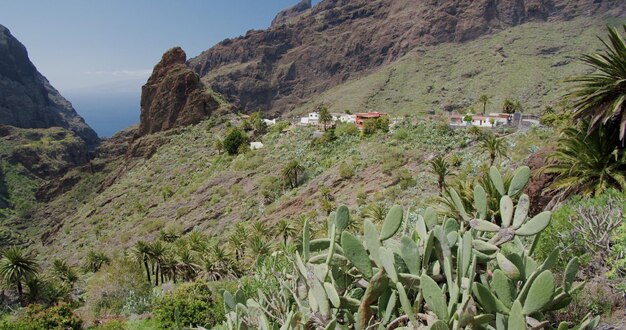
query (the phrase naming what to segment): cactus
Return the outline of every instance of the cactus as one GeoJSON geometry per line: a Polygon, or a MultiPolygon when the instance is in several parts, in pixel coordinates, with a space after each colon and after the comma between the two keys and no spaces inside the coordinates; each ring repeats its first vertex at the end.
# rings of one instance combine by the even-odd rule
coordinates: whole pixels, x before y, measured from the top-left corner
{"type": "Polygon", "coordinates": [[[395,235],[398,230],[401,226],[403,218],[403,210],[401,206],[395,205],[390,210],[387,215],[383,224],[383,225],[379,240],[383,241],[388,239],[395,235]]]}
{"type": "MultiPolygon", "coordinates": [[[[572,287],[579,264],[575,258],[568,265],[560,287],[551,271],[558,255],[558,250],[540,265],[532,259],[524,238],[534,236],[542,231],[550,221],[551,214],[547,211],[528,220],[529,200],[522,192],[530,176],[528,168],[518,168],[507,187],[499,170],[492,166],[489,172],[491,183],[499,193],[497,206],[491,205],[484,187],[476,185],[473,191],[473,211],[452,188],[450,196],[460,218],[439,218],[431,207],[418,216],[414,226],[405,223],[403,231],[404,210],[395,205],[388,213],[380,230],[368,219],[363,222],[363,236],[349,232],[350,211],[343,205],[330,215],[328,238],[311,240],[309,222],[304,225],[301,251],[292,255],[293,273],[282,276],[281,294],[267,295],[260,293],[258,299],[249,299],[245,302],[236,294],[224,293],[224,304],[230,329],[264,328],[269,329],[306,329],[312,324],[321,329],[360,329],[393,327],[444,329],[508,329],[551,328],[541,317],[546,313],[566,306],[580,286],[572,287]],[[281,318],[269,313],[264,306],[275,306],[267,302],[279,298],[285,307],[281,318]],[[486,276],[489,270],[494,276],[486,276]]],[[[587,318],[573,328],[568,324],[559,324],[559,329],[589,329],[598,323],[598,319],[587,318]]]]}

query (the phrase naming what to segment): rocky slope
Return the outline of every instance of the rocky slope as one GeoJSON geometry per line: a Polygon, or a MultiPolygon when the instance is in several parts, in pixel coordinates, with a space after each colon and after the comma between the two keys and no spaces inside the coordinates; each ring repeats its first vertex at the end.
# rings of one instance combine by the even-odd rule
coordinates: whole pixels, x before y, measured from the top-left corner
{"type": "Polygon", "coordinates": [[[272,22],[270,27],[275,27],[283,24],[287,24],[291,22],[293,18],[297,17],[304,12],[312,8],[311,0],[302,0],[297,4],[289,8],[278,13],[272,22]]]}
{"type": "Polygon", "coordinates": [[[626,12],[626,4],[620,0],[508,0],[504,1],[484,0],[441,1],[437,0],[420,1],[404,0],[325,0],[310,10],[290,10],[278,17],[276,22],[268,30],[248,32],[245,36],[226,40],[190,60],[189,64],[211,88],[248,112],[260,109],[280,113],[287,112],[311,97],[353,78],[361,76],[396,60],[418,46],[469,41],[490,33],[531,21],[561,21],[580,16],[598,15],[604,13],[615,16],[626,12]]]}
{"type": "Polygon", "coordinates": [[[68,101],[62,97],[59,93],[35,67],[28,57],[26,49],[10,32],[6,27],[0,25],[0,124],[9,125],[21,128],[40,128],[61,127],[71,130],[84,140],[89,147],[95,147],[99,141],[97,134],[92,130],[76,112],[68,101]]]}
{"type": "Polygon", "coordinates": [[[140,136],[170,129],[195,124],[205,119],[220,106],[218,100],[208,92],[198,76],[185,65],[186,55],[182,48],[176,47],[167,51],[154,69],[146,84],[142,87],[140,125],[138,132],[140,136]]]}

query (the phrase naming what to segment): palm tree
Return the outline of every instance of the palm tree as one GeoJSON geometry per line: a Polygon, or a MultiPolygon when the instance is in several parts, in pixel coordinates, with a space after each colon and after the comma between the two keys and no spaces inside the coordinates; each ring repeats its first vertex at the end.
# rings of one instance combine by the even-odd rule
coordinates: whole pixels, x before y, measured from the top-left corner
{"type": "Polygon", "coordinates": [[[612,187],[626,190],[626,152],[615,147],[619,140],[618,131],[600,126],[587,135],[589,123],[584,122],[580,127],[571,127],[563,130],[556,152],[550,158],[551,162],[542,169],[543,173],[555,174],[556,178],[550,189],[559,192],[559,197],[566,197],[573,193],[579,193],[587,196],[592,195],[597,195],[612,187]]]}
{"type": "Polygon", "coordinates": [[[230,248],[234,251],[235,255],[235,260],[240,261],[245,251],[245,242],[243,238],[244,236],[239,235],[237,232],[233,232],[229,237],[228,240],[228,244],[230,248]]]}
{"type": "Polygon", "coordinates": [[[436,175],[438,179],[438,183],[439,193],[442,194],[446,185],[445,182],[446,177],[451,174],[450,168],[449,170],[450,165],[449,165],[444,157],[439,155],[435,157],[430,161],[431,171],[436,175]]]}
{"type": "Polygon", "coordinates": [[[522,110],[522,105],[520,101],[515,99],[511,99],[507,98],[503,103],[502,109],[503,113],[512,114],[514,113],[522,110]]]}
{"type": "Polygon", "coordinates": [[[295,159],[289,162],[284,166],[282,170],[282,174],[285,179],[289,184],[292,189],[297,187],[299,182],[298,178],[301,173],[305,170],[303,166],[295,159]]]}
{"type": "Polygon", "coordinates": [[[183,277],[186,281],[190,281],[196,277],[197,272],[200,267],[197,263],[196,257],[192,251],[186,248],[178,249],[177,257],[178,261],[174,270],[174,282],[175,280],[175,270],[178,269],[180,270],[183,277]]]}
{"type": "MultiPolygon", "coordinates": [[[[624,142],[626,135],[626,41],[620,34],[617,28],[609,27],[609,42],[602,41],[606,49],[603,53],[583,56],[582,61],[596,70],[596,73],[572,78],[568,80],[576,84],[568,96],[573,101],[574,117],[578,119],[584,119],[590,122],[588,126],[589,132],[598,129],[599,125],[604,125],[609,129],[619,130],[619,141],[624,142]]],[[[623,25],[624,30],[626,33],[626,25],[623,25]]]]}
{"type": "Polygon", "coordinates": [[[480,145],[481,149],[489,154],[490,160],[490,166],[494,166],[493,165],[497,157],[506,157],[507,149],[506,141],[502,138],[499,138],[492,134],[488,134],[483,137],[480,145]]]}
{"type": "Polygon", "coordinates": [[[208,239],[207,235],[203,233],[198,230],[193,230],[192,232],[187,235],[187,240],[191,250],[200,253],[205,253],[208,247],[207,243],[208,239]]]}
{"type": "Polygon", "coordinates": [[[103,252],[96,252],[92,250],[87,255],[84,262],[83,267],[84,270],[87,271],[95,272],[99,271],[102,266],[110,263],[110,258],[103,252]]]}
{"type": "Polygon", "coordinates": [[[204,257],[204,276],[209,280],[215,281],[226,278],[232,278],[236,277],[236,273],[232,266],[233,264],[229,254],[226,250],[218,244],[216,244],[210,248],[210,253],[204,257]]]}
{"type": "Polygon", "coordinates": [[[3,252],[3,256],[0,260],[0,279],[8,286],[15,285],[17,290],[19,299],[22,304],[24,304],[23,297],[23,283],[37,276],[39,267],[34,257],[28,255],[21,249],[17,247],[13,247],[3,252]]]}
{"type": "Polygon", "coordinates": [[[319,114],[319,120],[320,122],[323,126],[324,131],[328,130],[327,129],[327,125],[332,122],[332,116],[329,111],[327,107],[323,106],[324,107],[321,107],[319,114]]]}
{"type": "Polygon", "coordinates": [[[71,286],[78,280],[78,276],[74,268],[62,260],[57,259],[53,261],[52,273],[62,281],[70,285],[71,286]]]}
{"type": "Polygon", "coordinates": [[[159,286],[159,274],[161,279],[161,283],[163,282],[164,276],[162,272],[162,266],[167,250],[166,246],[160,241],[156,241],[149,245],[150,255],[152,262],[155,267],[155,272],[154,270],[155,278],[155,286],[159,286]]]}
{"type": "Polygon", "coordinates": [[[248,241],[250,250],[254,255],[256,260],[269,254],[270,250],[271,247],[269,242],[263,237],[255,235],[248,241]]]}
{"type": "Polygon", "coordinates": [[[152,258],[152,251],[150,245],[144,241],[138,241],[133,248],[133,252],[138,262],[142,264],[145,268],[148,282],[151,283],[151,275],[150,271],[149,262],[152,258]]]}
{"type": "Polygon", "coordinates": [[[486,106],[491,103],[491,98],[493,97],[486,94],[482,94],[479,98],[478,100],[482,105],[483,103],[483,110],[482,114],[484,115],[486,112],[486,106]]]}
{"type": "Polygon", "coordinates": [[[296,230],[287,219],[281,219],[277,224],[275,228],[274,229],[275,235],[280,236],[282,236],[284,245],[286,246],[287,244],[288,239],[292,237],[296,234],[296,230]]]}

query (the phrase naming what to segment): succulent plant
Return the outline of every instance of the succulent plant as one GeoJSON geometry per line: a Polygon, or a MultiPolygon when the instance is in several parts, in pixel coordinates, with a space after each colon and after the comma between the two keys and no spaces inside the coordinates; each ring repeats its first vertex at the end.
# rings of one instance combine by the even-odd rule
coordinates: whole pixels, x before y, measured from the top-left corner
{"type": "MultiPolygon", "coordinates": [[[[417,217],[415,225],[403,230],[404,210],[398,205],[391,208],[380,229],[369,220],[365,220],[362,234],[349,232],[350,213],[347,207],[341,206],[329,216],[328,238],[311,241],[310,224],[303,225],[302,252],[293,256],[294,271],[289,284],[283,282],[285,297],[292,303],[287,317],[279,318],[264,313],[264,307],[280,297],[268,297],[260,293],[257,300],[237,298],[238,294],[223,293],[229,329],[394,329],[398,328],[417,329],[553,329],[545,319],[545,313],[566,307],[582,284],[574,282],[578,267],[578,259],[571,260],[560,283],[551,271],[558,257],[558,250],[540,264],[531,258],[534,239],[550,222],[551,212],[543,212],[529,219],[529,198],[522,193],[530,177],[530,170],[526,167],[518,168],[507,186],[496,168],[492,166],[489,177],[501,196],[498,210],[488,210],[486,190],[478,184],[474,188],[474,212],[467,212],[457,193],[451,188],[450,194],[460,215],[459,219],[440,217],[430,208],[417,217]],[[499,214],[500,222],[486,218],[490,214],[499,214]]],[[[593,329],[600,319],[587,317],[578,325],[563,323],[557,329],[593,329]]]]}

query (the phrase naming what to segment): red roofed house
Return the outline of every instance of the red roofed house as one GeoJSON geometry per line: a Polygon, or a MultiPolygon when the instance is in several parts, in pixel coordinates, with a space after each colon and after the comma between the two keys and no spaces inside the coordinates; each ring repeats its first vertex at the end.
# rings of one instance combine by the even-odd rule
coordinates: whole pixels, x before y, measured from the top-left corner
{"type": "Polygon", "coordinates": [[[369,112],[365,113],[357,113],[356,116],[356,124],[358,128],[363,129],[364,125],[364,122],[370,119],[374,119],[382,117],[387,115],[387,114],[379,112],[369,112]]]}

